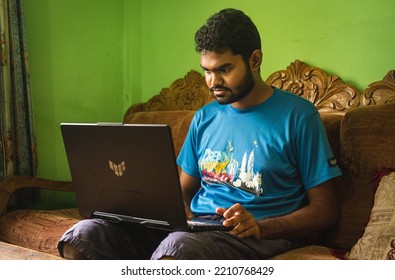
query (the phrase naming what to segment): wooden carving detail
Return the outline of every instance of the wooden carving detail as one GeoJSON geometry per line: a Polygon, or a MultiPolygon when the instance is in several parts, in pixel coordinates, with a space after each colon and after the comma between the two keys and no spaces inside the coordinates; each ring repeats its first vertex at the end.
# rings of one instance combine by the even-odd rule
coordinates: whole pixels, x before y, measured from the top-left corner
{"type": "Polygon", "coordinates": [[[148,102],[134,105],[130,107],[126,114],[143,111],[157,111],[180,110],[196,110],[200,108],[204,105],[214,100],[213,99],[205,82],[205,78],[199,73],[197,71],[191,70],[184,78],[178,79],[172,83],[170,87],[162,89],[160,93],[152,97],[148,102]]]}
{"type": "Polygon", "coordinates": [[[367,106],[368,105],[384,104],[386,103],[395,102],[395,70],[390,70],[387,74],[383,79],[383,80],[372,83],[366,88],[363,95],[362,100],[363,105],[367,106]]]}
{"type": "Polygon", "coordinates": [[[352,108],[359,106],[360,98],[361,93],[354,86],[346,84],[337,75],[330,75],[320,68],[310,66],[299,60],[297,60],[288,66],[286,70],[278,71],[269,76],[266,82],[270,85],[286,90],[290,91],[311,101],[316,106],[319,111],[346,111],[352,108]]]}

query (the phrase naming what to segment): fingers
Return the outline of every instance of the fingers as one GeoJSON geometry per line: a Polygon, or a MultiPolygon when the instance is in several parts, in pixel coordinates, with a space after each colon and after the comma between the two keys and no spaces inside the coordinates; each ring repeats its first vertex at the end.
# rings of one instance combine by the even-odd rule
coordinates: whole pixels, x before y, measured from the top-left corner
{"type": "Polygon", "coordinates": [[[224,218],[228,219],[236,215],[240,215],[242,213],[247,211],[245,209],[241,204],[237,203],[227,209],[223,208],[219,208],[225,210],[222,215],[224,216],[224,218]]]}
{"type": "Polygon", "coordinates": [[[229,233],[233,234],[241,238],[250,237],[248,236],[253,236],[258,239],[262,238],[261,237],[261,230],[254,216],[242,206],[240,204],[236,204],[227,209],[223,208],[217,208],[216,210],[217,214],[222,215],[226,219],[224,222],[224,226],[229,227],[234,227],[229,233]]]}
{"type": "Polygon", "coordinates": [[[223,216],[227,209],[225,208],[216,208],[216,213],[221,216],[223,216]]]}
{"type": "Polygon", "coordinates": [[[228,233],[230,233],[240,238],[244,238],[253,236],[254,237],[257,239],[261,239],[261,232],[260,228],[257,223],[255,219],[251,220],[251,222],[247,223],[240,223],[234,228],[228,233]]]}

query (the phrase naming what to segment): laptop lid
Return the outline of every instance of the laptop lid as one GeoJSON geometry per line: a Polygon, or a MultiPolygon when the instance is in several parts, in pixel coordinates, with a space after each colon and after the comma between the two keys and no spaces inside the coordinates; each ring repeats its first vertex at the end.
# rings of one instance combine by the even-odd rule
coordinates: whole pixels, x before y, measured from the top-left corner
{"type": "Polygon", "coordinates": [[[91,217],[96,213],[107,213],[114,217],[132,217],[138,220],[166,224],[175,229],[186,229],[186,219],[170,129],[168,125],[112,124],[97,124],[61,123],[61,130],[72,178],[76,191],[77,202],[81,215],[86,218],[91,217]]]}

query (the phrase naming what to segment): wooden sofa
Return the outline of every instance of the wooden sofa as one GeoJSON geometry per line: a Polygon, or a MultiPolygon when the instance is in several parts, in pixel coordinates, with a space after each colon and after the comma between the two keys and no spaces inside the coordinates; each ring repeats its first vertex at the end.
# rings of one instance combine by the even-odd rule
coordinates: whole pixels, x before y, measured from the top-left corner
{"type": "MultiPolygon", "coordinates": [[[[383,80],[372,83],[363,92],[341,80],[338,76],[330,75],[320,68],[310,66],[297,59],[284,70],[277,71],[268,77],[267,82],[274,86],[291,91],[312,101],[319,110],[335,155],[339,160],[344,175],[337,180],[336,192],[340,209],[340,218],[334,226],[319,235],[309,239],[304,247],[274,257],[273,259],[378,259],[395,257],[395,220],[387,223],[393,234],[387,234],[386,240],[373,245],[368,242],[374,238],[368,234],[372,234],[372,208],[379,204],[375,199],[374,175],[378,172],[382,175],[388,175],[395,166],[395,71],[389,71],[383,80]]],[[[41,210],[25,210],[7,211],[8,201],[12,193],[19,189],[28,187],[49,189],[61,191],[73,191],[72,182],[63,182],[37,178],[16,176],[0,181],[0,240],[24,247],[51,254],[58,255],[56,248],[57,240],[65,230],[81,219],[77,209],[41,210]]],[[[124,123],[166,123],[171,126],[175,149],[178,154],[195,111],[212,100],[202,75],[195,71],[190,71],[186,76],[175,81],[169,88],[165,88],[146,103],[132,105],[124,115],[124,123]]],[[[386,209],[394,214],[395,200],[386,204],[386,209]]]]}

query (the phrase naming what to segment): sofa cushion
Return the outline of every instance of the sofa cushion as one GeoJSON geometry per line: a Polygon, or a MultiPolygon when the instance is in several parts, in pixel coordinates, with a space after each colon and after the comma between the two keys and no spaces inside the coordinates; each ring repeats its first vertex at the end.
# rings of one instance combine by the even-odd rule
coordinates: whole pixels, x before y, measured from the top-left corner
{"type": "Polygon", "coordinates": [[[177,155],[178,155],[188,131],[190,123],[194,115],[195,111],[181,110],[177,111],[159,111],[139,112],[130,114],[125,116],[124,123],[145,124],[166,124],[170,125],[175,153],[177,155]]]}
{"type": "Polygon", "coordinates": [[[11,212],[0,218],[0,240],[6,242],[19,246],[59,256],[57,249],[57,243],[62,234],[69,228],[83,218],[79,214],[77,209],[65,209],[63,210],[48,210],[44,211],[36,210],[19,210],[11,212]]]}
{"type": "Polygon", "coordinates": [[[340,165],[343,172],[341,179],[341,184],[336,189],[340,207],[340,215],[339,220],[336,225],[326,232],[325,243],[328,247],[345,249],[350,250],[362,235],[365,227],[367,225],[373,204],[373,193],[371,185],[372,177],[376,171],[384,167],[390,167],[395,166],[395,147],[394,143],[395,135],[395,103],[388,104],[362,107],[349,111],[344,117],[341,124],[340,137],[341,150],[340,165]]]}
{"type": "Polygon", "coordinates": [[[391,172],[391,173],[382,177],[375,194],[374,203],[369,222],[365,229],[364,234],[353,247],[348,255],[348,259],[370,260],[395,259],[395,172],[391,172]]]}
{"type": "Polygon", "coordinates": [[[307,246],[288,251],[281,254],[275,256],[270,259],[274,260],[337,260],[339,259],[336,255],[334,251],[326,247],[322,246],[310,245],[312,246],[307,246]]]}

